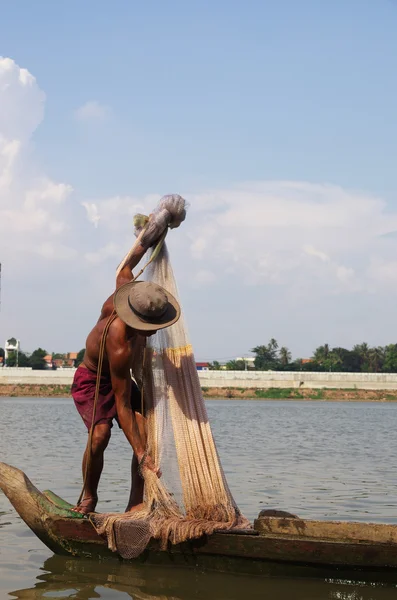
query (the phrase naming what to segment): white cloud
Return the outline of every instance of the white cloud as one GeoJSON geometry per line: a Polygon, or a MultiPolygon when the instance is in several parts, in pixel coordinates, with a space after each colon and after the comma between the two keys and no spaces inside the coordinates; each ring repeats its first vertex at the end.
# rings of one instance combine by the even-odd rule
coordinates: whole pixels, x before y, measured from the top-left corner
{"type": "MultiPolygon", "coordinates": [[[[382,325],[387,335],[390,330],[389,317],[394,315],[394,302],[388,314],[382,307],[397,293],[397,214],[379,198],[333,185],[304,182],[272,181],[241,184],[227,188],[185,194],[190,206],[186,222],[168,238],[177,277],[192,315],[197,337],[202,339],[200,353],[213,344],[213,356],[243,352],[285,328],[284,339],[289,343],[289,332],[301,324],[305,335],[323,335],[317,332],[329,323],[329,330],[343,337],[335,342],[343,345],[345,332],[364,337],[378,301],[375,337],[382,325]],[[214,336],[226,318],[233,324],[214,336]],[[341,328],[335,327],[337,309],[341,328]],[[217,292],[209,294],[206,288],[215,283],[211,289],[217,292]],[[244,326],[239,326],[242,311],[244,326]],[[372,301],[366,309],[365,298],[372,301]]],[[[29,302],[36,302],[36,314],[43,312],[51,339],[85,337],[87,324],[79,312],[85,310],[85,318],[91,318],[92,305],[101,303],[112,290],[116,266],[134,241],[133,215],[139,212],[147,214],[156,206],[161,194],[152,193],[142,197],[117,195],[117,188],[111,197],[77,201],[69,184],[52,180],[46,173],[37,171],[30,156],[30,139],[43,119],[45,98],[34,77],[10,59],[0,59],[0,260],[9,279],[4,289],[9,298],[4,303],[3,319],[11,329],[6,335],[18,334],[19,327],[43,344],[41,320],[16,310],[22,295],[13,290],[21,280],[29,293],[29,302]],[[71,318],[61,331],[58,326],[60,313],[71,318]]],[[[80,116],[92,120],[104,118],[100,105],[95,105],[80,116]]]]}
{"type": "Polygon", "coordinates": [[[83,202],[82,201],[82,205],[86,210],[86,214],[89,221],[93,224],[96,229],[101,218],[99,214],[97,205],[95,203],[83,202]]]}
{"type": "Polygon", "coordinates": [[[85,257],[88,263],[95,264],[103,264],[106,260],[110,258],[114,259],[113,262],[116,266],[116,263],[117,258],[119,263],[122,258],[123,250],[118,244],[110,243],[95,252],[86,252],[85,257]]]}
{"type": "Polygon", "coordinates": [[[45,242],[38,245],[34,250],[38,254],[43,257],[55,261],[68,261],[74,259],[78,256],[77,250],[73,248],[68,247],[61,244],[56,244],[52,242],[45,242]]]}
{"type": "Polygon", "coordinates": [[[329,262],[330,260],[329,256],[323,252],[320,251],[309,245],[305,245],[304,247],[304,251],[309,255],[314,256],[325,262],[329,262]]]}
{"type": "Polygon", "coordinates": [[[97,122],[104,121],[110,114],[110,108],[95,101],[89,101],[84,104],[75,110],[75,118],[80,121],[85,122],[97,122]]]}
{"type": "Polygon", "coordinates": [[[379,258],[385,253],[386,245],[397,248],[395,239],[381,237],[397,227],[397,214],[386,210],[386,204],[380,199],[363,193],[343,189],[337,186],[294,182],[275,181],[243,184],[230,189],[213,191],[191,196],[190,250],[193,259],[210,262],[212,271],[221,274],[238,275],[242,282],[250,285],[275,284],[288,284],[291,290],[298,290],[305,286],[307,290],[315,283],[318,292],[339,293],[367,289],[372,285],[373,273],[371,262],[375,256],[379,258]]]}
{"type": "MultiPolygon", "coordinates": [[[[186,271],[196,273],[188,278],[194,286],[207,285],[215,279],[238,279],[240,285],[259,286],[264,284],[288,286],[290,293],[302,295],[315,294],[339,294],[370,290],[375,281],[379,285],[382,278],[386,286],[390,280],[390,268],[385,265],[374,272],[374,259],[383,264],[392,247],[397,251],[397,239],[386,234],[397,229],[397,214],[386,210],[385,201],[369,195],[326,184],[275,181],[248,183],[231,188],[187,195],[191,205],[186,221],[178,232],[170,234],[169,239],[183,258],[186,271]],[[200,261],[211,268],[193,270],[186,253],[186,247],[190,247],[191,260],[200,261]]],[[[96,201],[95,214],[101,214],[103,229],[113,236],[116,232],[122,235],[127,247],[133,230],[132,217],[137,212],[149,213],[158,202],[159,196],[151,195],[144,198],[118,197],[96,201]]]]}
{"type": "Polygon", "coordinates": [[[197,286],[205,286],[214,282],[216,278],[215,274],[214,273],[210,271],[205,269],[200,269],[195,275],[194,280],[194,284],[197,286]]]}
{"type": "Polygon", "coordinates": [[[38,86],[35,78],[25,69],[21,68],[10,58],[4,58],[0,56],[0,130],[1,138],[12,144],[18,141],[27,141],[43,119],[44,113],[45,94],[38,86]]]}
{"type": "Polygon", "coordinates": [[[62,211],[62,206],[70,196],[72,189],[70,185],[55,182],[42,173],[37,173],[27,161],[26,153],[31,135],[43,119],[45,95],[40,89],[34,77],[25,69],[20,68],[12,59],[0,58],[0,233],[0,250],[4,256],[9,248],[13,247],[11,262],[18,260],[18,256],[29,250],[45,249],[48,242],[55,252],[49,253],[48,249],[38,253],[45,257],[62,256],[61,244],[57,253],[56,249],[60,241],[59,236],[67,228],[62,211]]]}

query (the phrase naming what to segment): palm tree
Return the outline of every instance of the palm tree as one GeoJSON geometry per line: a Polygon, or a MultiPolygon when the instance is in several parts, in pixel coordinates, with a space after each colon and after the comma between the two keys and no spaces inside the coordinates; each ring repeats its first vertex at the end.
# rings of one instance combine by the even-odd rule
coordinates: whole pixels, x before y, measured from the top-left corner
{"type": "Polygon", "coordinates": [[[268,346],[262,345],[253,348],[252,351],[255,355],[255,368],[258,370],[264,370],[268,364],[272,359],[271,355],[270,355],[268,346]]]}
{"type": "Polygon", "coordinates": [[[281,347],[279,351],[279,355],[280,361],[283,367],[287,366],[291,360],[292,356],[290,351],[289,351],[287,347],[281,347]]]}
{"type": "Polygon", "coordinates": [[[275,367],[277,362],[277,355],[278,343],[273,337],[267,345],[263,345],[255,347],[251,351],[256,354],[255,361],[255,365],[256,369],[260,370],[264,370],[271,369],[275,367]]]}
{"type": "Polygon", "coordinates": [[[380,371],[381,370],[384,359],[384,352],[383,348],[379,347],[374,347],[369,350],[368,354],[369,364],[371,371],[376,372],[380,371]]]}
{"type": "Polygon", "coordinates": [[[321,364],[326,360],[329,358],[330,352],[329,344],[327,343],[322,346],[318,347],[315,351],[313,357],[315,361],[321,364]]]}
{"type": "Polygon", "coordinates": [[[245,370],[245,361],[243,360],[232,360],[226,363],[226,369],[229,370],[236,371],[240,371],[245,370]]]}
{"type": "Polygon", "coordinates": [[[364,342],[360,344],[356,344],[353,348],[353,352],[354,352],[359,356],[360,362],[360,367],[361,371],[367,371],[369,367],[369,355],[370,349],[367,343],[364,342]]]}

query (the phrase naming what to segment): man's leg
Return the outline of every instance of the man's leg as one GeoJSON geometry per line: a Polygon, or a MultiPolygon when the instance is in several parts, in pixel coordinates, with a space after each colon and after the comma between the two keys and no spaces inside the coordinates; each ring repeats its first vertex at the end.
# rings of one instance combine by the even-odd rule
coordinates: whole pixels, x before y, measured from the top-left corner
{"type": "MultiPolygon", "coordinates": [[[[84,514],[94,511],[98,500],[97,491],[100,478],[103,469],[104,459],[104,452],[109,442],[111,434],[111,425],[108,423],[100,423],[95,426],[92,437],[91,454],[91,459],[85,484],[84,495],[81,503],[73,509],[84,514]]],[[[88,457],[86,448],[83,459],[82,469],[84,478],[86,468],[86,464],[88,457]]]]}
{"type": "Polygon", "coordinates": [[[131,468],[131,487],[129,500],[127,505],[126,512],[137,509],[141,508],[143,502],[144,484],[144,479],[140,475],[138,469],[138,461],[135,454],[132,459],[131,468]]]}
{"type": "MultiPolygon", "coordinates": [[[[126,512],[139,509],[142,505],[144,492],[144,480],[141,476],[138,469],[138,461],[135,454],[132,459],[131,468],[131,486],[130,495],[127,507],[126,512]]],[[[146,447],[146,419],[137,411],[135,412],[137,423],[141,437],[146,447]]]]}

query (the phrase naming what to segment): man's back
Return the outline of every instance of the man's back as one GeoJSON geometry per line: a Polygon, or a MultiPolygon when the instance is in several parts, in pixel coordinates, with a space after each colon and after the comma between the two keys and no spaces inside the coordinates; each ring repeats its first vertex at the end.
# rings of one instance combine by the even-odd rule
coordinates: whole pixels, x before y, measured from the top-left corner
{"type": "MultiPolygon", "coordinates": [[[[113,312],[113,300],[114,294],[112,294],[105,302],[102,307],[100,316],[96,324],[87,336],[86,343],[86,347],[83,362],[86,367],[95,372],[97,371],[99,356],[99,351],[102,335],[108,321],[113,312]]],[[[109,364],[106,353],[105,353],[103,365],[103,369],[104,373],[109,373],[109,364]]],[[[119,320],[118,317],[115,318],[119,320]]]]}

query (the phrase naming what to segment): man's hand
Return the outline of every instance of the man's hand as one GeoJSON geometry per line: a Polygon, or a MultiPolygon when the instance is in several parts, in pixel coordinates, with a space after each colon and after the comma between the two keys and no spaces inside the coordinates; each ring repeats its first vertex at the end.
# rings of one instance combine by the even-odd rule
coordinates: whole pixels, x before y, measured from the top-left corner
{"type": "Polygon", "coordinates": [[[161,470],[155,464],[153,460],[150,455],[146,454],[147,455],[144,454],[141,458],[137,459],[139,460],[139,471],[141,472],[141,476],[144,469],[147,469],[153,472],[160,478],[162,474],[161,470]]]}

